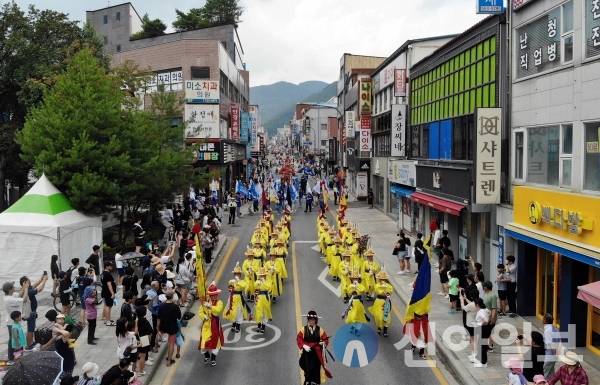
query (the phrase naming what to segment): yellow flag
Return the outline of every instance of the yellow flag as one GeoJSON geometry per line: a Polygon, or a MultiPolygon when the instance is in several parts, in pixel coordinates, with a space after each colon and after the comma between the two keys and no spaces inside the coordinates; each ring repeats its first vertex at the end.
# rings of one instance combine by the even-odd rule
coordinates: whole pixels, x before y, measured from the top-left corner
{"type": "Polygon", "coordinates": [[[203,257],[198,236],[196,233],[195,237],[196,257],[196,266],[198,298],[202,301],[206,301],[206,276],[203,263],[203,257]]]}

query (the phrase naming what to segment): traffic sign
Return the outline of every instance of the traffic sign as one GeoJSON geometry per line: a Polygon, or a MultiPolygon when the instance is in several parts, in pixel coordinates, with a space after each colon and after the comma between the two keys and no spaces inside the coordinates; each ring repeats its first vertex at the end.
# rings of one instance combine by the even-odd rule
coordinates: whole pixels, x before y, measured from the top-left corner
{"type": "Polygon", "coordinates": [[[504,13],[504,9],[503,0],[477,0],[477,7],[476,14],[497,14],[504,13]]]}
{"type": "Polygon", "coordinates": [[[313,142],[311,141],[307,142],[302,143],[305,145],[303,146],[312,146],[313,144],[313,142]]]}
{"type": "Polygon", "coordinates": [[[374,360],[378,351],[378,340],[377,335],[374,330],[369,327],[369,325],[360,323],[352,323],[345,325],[335,333],[333,344],[334,353],[340,362],[349,367],[364,367],[374,360]]]}

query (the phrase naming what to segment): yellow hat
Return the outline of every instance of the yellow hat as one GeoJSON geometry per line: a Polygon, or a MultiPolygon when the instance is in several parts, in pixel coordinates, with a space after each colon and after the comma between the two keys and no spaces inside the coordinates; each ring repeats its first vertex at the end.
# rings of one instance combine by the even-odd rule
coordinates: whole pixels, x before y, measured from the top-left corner
{"type": "Polygon", "coordinates": [[[285,240],[281,238],[279,238],[276,240],[276,244],[284,244],[285,242],[285,240]]]}
{"type": "Polygon", "coordinates": [[[345,249],[347,250],[343,252],[345,253],[342,253],[342,256],[345,257],[352,257],[352,254],[350,250],[349,249],[345,249]]]}
{"type": "Polygon", "coordinates": [[[245,253],[245,255],[250,256],[254,256],[255,254],[253,250],[252,249],[248,249],[245,253]]]}
{"type": "Polygon", "coordinates": [[[373,256],[376,254],[372,251],[374,250],[369,249],[364,252],[364,256],[368,257],[369,256],[373,256]]]}
{"type": "Polygon", "coordinates": [[[342,239],[338,236],[339,237],[335,237],[334,242],[335,243],[342,243],[342,239]]]}
{"type": "Polygon", "coordinates": [[[266,271],[265,267],[260,267],[260,268],[256,274],[259,276],[265,276],[267,275],[267,271],[266,271]]]}
{"type": "Polygon", "coordinates": [[[328,230],[328,234],[335,234],[335,229],[333,228],[329,228],[328,230]]]}
{"type": "Polygon", "coordinates": [[[362,238],[361,237],[361,236],[358,232],[359,231],[354,232],[353,237],[353,238],[358,239],[362,238]]]}
{"type": "Polygon", "coordinates": [[[361,277],[360,273],[358,269],[353,269],[353,270],[350,277],[352,279],[361,279],[361,277]]]}
{"type": "Polygon", "coordinates": [[[234,274],[241,274],[242,272],[241,268],[239,264],[239,261],[238,261],[235,266],[233,271],[231,272],[234,274]]]}
{"type": "Polygon", "coordinates": [[[376,276],[377,279],[382,280],[389,280],[389,276],[387,274],[385,270],[381,270],[376,276]]]}

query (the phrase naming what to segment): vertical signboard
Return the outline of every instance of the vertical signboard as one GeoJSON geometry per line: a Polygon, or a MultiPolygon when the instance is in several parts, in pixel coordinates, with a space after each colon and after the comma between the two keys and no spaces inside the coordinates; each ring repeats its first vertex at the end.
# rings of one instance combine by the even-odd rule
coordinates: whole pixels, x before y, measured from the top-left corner
{"type": "Polygon", "coordinates": [[[248,136],[250,125],[250,118],[248,114],[249,113],[244,111],[240,113],[241,117],[241,129],[240,131],[241,141],[246,142],[248,142],[248,136]]]}
{"type": "Polygon", "coordinates": [[[498,264],[504,264],[504,238],[505,234],[504,227],[499,225],[498,230],[498,264]]]}
{"type": "Polygon", "coordinates": [[[368,192],[367,190],[368,186],[368,173],[366,172],[360,171],[362,172],[357,172],[356,181],[356,185],[357,197],[366,197],[368,192]]]}
{"type": "Polygon", "coordinates": [[[371,101],[372,87],[372,83],[370,78],[360,79],[359,100],[359,105],[360,115],[370,115],[372,106],[371,101]]]}
{"type": "Polygon", "coordinates": [[[480,204],[500,204],[501,177],[501,131],[502,123],[501,118],[502,112],[502,108],[476,108],[476,136],[477,134],[476,149],[475,186],[475,203],[480,204]]]}
{"type": "Polygon", "coordinates": [[[235,103],[231,103],[231,138],[234,140],[239,140],[240,138],[240,104],[235,103]]]}
{"type": "Polygon", "coordinates": [[[354,111],[346,111],[345,114],[345,137],[348,139],[353,139],[355,136],[355,115],[354,111]]]}
{"type": "Polygon", "coordinates": [[[264,152],[265,148],[264,137],[262,134],[260,137],[259,135],[259,150],[260,152],[264,152]]]}
{"type": "Polygon", "coordinates": [[[392,113],[391,117],[392,119],[391,142],[392,145],[391,150],[391,157],[402,157],[406,156],[406,140],[405,133],[407,104],[392,104],[392,113]]]}
{"type": "Polygon", "coordinates": [[[370,118],[361,118],[360,125],[360,151],[370,152],[372,146],[371,135],[370,118]]]}
{"type": "Polygon", "coordinates": [[[395,69],[394,72],[394,97],[402,97],[406,96],[406,69],[395,69]]]}

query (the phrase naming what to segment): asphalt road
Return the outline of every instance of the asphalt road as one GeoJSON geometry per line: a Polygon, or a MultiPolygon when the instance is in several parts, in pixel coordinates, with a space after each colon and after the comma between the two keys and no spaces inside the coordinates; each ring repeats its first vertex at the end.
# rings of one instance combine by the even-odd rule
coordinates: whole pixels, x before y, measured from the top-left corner
{"type": "MultiPolygon", "coordinates": [[[[201,353],[197,350],[200,324],[198,317],[194,317],[185,329],[186,343],[182,350],[182,357],[170,368],[162,366],[151,383],[168,385],[193,383],[222,384],[258,383],[267,384],[301,384],[301,372],[298,365],[299,352],[295,340],[300,326],[306,322],[298,316],[314,309],[322,318],[319,323],[331,337],[329,349],[334,356],[335,338],[346,339],[342,334],[336,334],[345,324],[341,317],[346,307],[335,290],[339,284],[329,278],[319,280],[326,267],[316,249],[316,211],[311,214],[300,211],[292,214],[292,231],[287,266],[289,277],[284,283],[284,293],[272,307],[274,319],[268,326],[265,334],[255,334],[256,324],[252,322],[243,324],[241,333],[231,333],[228,321],[224,320],[225,346],[218,356],[216,366],[203,365],[201,353]],[[297,293],[294,284],[294,276],[298,277],[297,293]]],[[[408,367],[404,359],[406,349],[413,358],[409,345],[398,350],[393,345],[403,338],[400,318],[405,310],[397,296],[392,298],[397,307],[393,311],[393,322],[387,338],[375,335],[378,345],[377,352],[373,360],[364,367],[353,368],[343,365],[339,356],[334,363],[330,358],[327,366],[334,376],[328,383],[362,384],[396,384],[402,381],[408,381],[412,384],[426,384],[455,382],[444,368],[444,364],[436,357],[437,368],[419,367],[408,367]]],[[[245,260],[244,253],[259,216],[245,216],[238,219],[236,226],[224,225],[224,231],[230,240],[217,260],[208,279],[217,279],[219,288],[223,290],[219,299],[225,302],[228,295],[226,284],[236,263],[245,260]]],[[[373,319],[365,328],[377,329],[373,319]]],[[[423,365],[424,361],[416,359],[417,365],[423,365]]],[[[192,311],[197,312],[199,305],[195,305],[192,311]]],[[[365,307],[371,306],[369,302],[365,302],[365,307]]],[[[356,355],[353,362],[359,362],[356,355]]],[[[362,334],[369,334],[363,329],[362,334]]]]}

